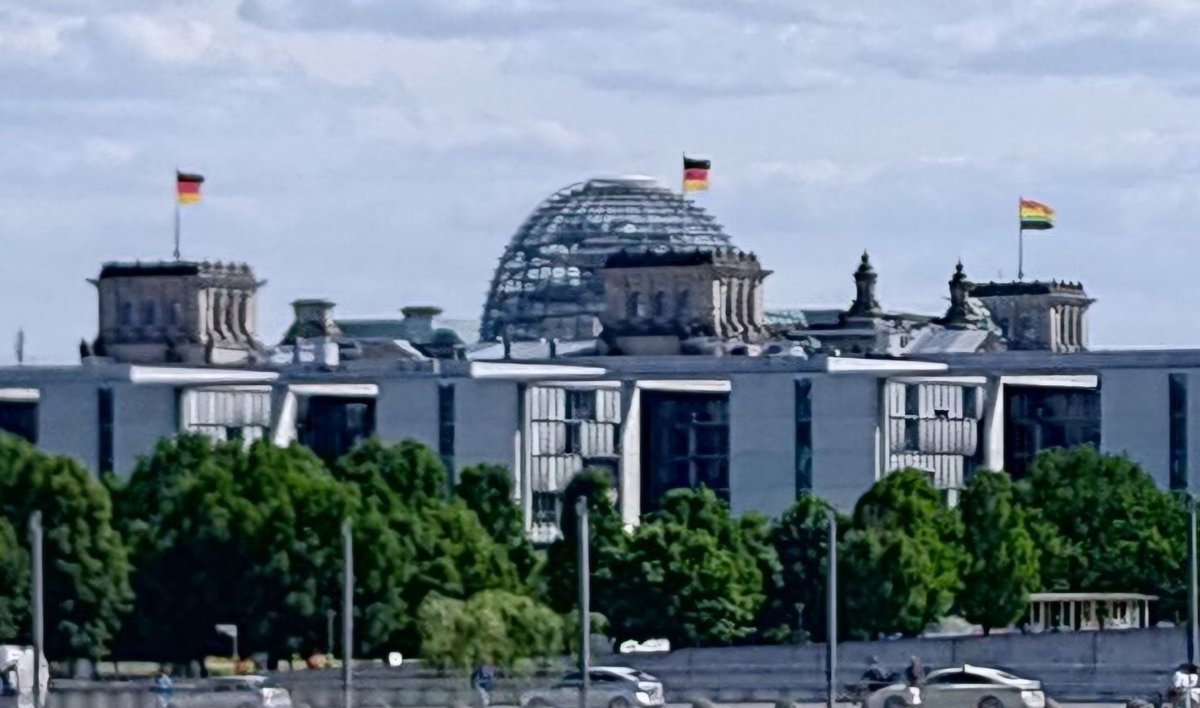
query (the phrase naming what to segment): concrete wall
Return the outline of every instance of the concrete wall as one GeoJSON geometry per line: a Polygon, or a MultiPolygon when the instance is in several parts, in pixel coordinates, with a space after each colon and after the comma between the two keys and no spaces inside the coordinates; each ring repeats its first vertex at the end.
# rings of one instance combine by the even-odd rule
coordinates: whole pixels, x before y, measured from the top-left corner
{"type": "MultiPolygon", "coordinates": [[[[414,438],[437,451],[439,438],[438,401],[438,379],[429,377],[409,379],[389,378],[379,380],[379,390],[376,401],[376,432],[383,440],[391,442],[414,438]]],[[[456,406],[468,404],[456,399],[456,406]]]]}
{"type": "Polygon", "coordinates": [[[840,510],[851,511],[859,498],[876,480],[879,463],[879,424],[880,382],[872,376],[828,375],[813,378],[812,398],[814,451],[813,468],[813,492],[840,510]]]}
{"type": "Polygon", "coordinates": [[[794,377],[790,374],[743,374],[732,376],[729,404],[730,426],[730,478],[732,511],[736,514],[754,511],[773,516],[781,515],[795,499],[795,406],[794,377]]]}
{"type": "Polygon", "coordinates": [[[520,385],[513,381],[463,379],[456,381],[455,405],[456,411],[455,461],[458,468],[481,463],[503,465],[511,471],[515,469],[517,456],[516,443],[521,426],[519,401],[520,385]]]}
{"type": "Polygon", "coordinates": [[[178,401],[176,387],[164,385],[141,385],[126,383],[113,384],[114,410],[114,473],[123,476],[130,474],[136,465],[138,458],[151,454],[160,439],[175,435],[178,431],[178,401]]]}
{"type": "MultiPolygon", "coordinates": [[[[1127,454],[1146,469],[1160,487],[1167,488],[1169,483],[1169,426],[1168,379],[1169,371],[1119,369],[1102,372],[1100,376],[1101,392],[1101,446],[1106,452],[1127,454]]],[[[1192,416],[1189,421],[1189,443],[1194,447],[1198,442],[1200,417],[1192,416]]],[[[1200,380],[1189,386],[1189,401],[1193,406],[1200,401],[1200,380]]],[[[1190,449],[1189,456],[1193,471],[1200,460],[1190,449]]]]}
{"type": "Polygon", "coordinates": [[[96,471],[99,465],[99,423],[98,382],[53,382],[40,385],[40,399],[38,405],[38,447],[46,452],[72,457],[82,462],[89,470],[96,471]]]}

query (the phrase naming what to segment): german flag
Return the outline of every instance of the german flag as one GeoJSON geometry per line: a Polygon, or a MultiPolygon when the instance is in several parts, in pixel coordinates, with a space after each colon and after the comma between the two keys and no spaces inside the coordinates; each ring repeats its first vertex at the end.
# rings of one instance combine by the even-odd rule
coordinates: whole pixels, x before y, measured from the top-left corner
{"type": "Polygon", "coordinates": [[[685,192],[703,191],[708,189],[709,181],[709,174],[711,167],[711,160],[706,160],[689,158],[685,155],[683,159],[683,187],[685,192]]]}
{"type": "Polygon", "coordinates": [[[182,173],[177,171],[177,189],[178,203],[182,205],[189,205],[198,203],[201,198],[200,186],[204,181],[204,177],[197,174],[182,173]]]}
{"type": "Polygon", "coordinates": [[[1022,198],[1019,201],[1019,209],[1020,229],[1025,230],[1045,230],[1053,228],[1054,210],[1046,204],[1022,198]]]}

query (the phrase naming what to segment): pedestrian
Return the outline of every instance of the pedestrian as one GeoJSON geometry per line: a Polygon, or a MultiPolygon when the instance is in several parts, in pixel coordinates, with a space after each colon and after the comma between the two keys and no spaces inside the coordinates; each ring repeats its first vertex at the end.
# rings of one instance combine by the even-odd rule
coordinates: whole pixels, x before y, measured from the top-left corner
{"type": "Polygon", "coordinates": [[[156,695],[158,708],[166,708],[170,703],[174,690],[173,682],[170,675],[170,666],[161,666],[154,680],[153,691],[156,695]]]}
{"type": "Polygon", "coordinates": [[[490,701],[490,695],[493,690],[496,670],[494,666],[492,666],[490,658],[486,658],[474,672],[471,679],[472,687],[477,693],[479,701],[479,708],[488,708],[490,701]]]}
{"type": "Polygon", "coordinates": [[[920,657],[914,655],[910,659],[910,663],[906,671],[906,680],[911,687],[918,688],[922,688],[924,684],[926,672],[920,657]]]}

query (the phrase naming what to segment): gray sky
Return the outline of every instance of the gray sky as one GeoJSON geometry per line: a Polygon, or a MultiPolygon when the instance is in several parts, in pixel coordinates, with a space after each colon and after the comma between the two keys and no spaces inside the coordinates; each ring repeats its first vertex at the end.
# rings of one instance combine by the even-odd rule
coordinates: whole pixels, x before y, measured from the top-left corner
{"type": "Polygon", "coordinates": [[[453,316],[478,318],[492,269],[513,231],[539,201],[558,187],[599,174],[645,173],[676,185],[682,150],[713,158],[712,191],[699,197],[742,248],[754,250],[775,274],[766,282],[769,306],[846,305],[853,296],[851,273],[865,247],[880,271],[880,300],[888,309],[940,311],[957,257],[975,281],[1015,277],[1017,196],[1043,200],[1058,210],[1058,228],[1026,238],[1026,271],[1031,277],[1082,280],[1097,303],[1090,314],[1093,345],[1200,344],[1189,324],[1200,307],[1197,231],[1200,224],[1200,6],[1195,0],[925,0],[914,4],[885,0],[591,0],[180,0],[0,1],[0,361],[11,362],[14,333],[24,325],[30,362],[71,362],[80,338],[95,336],[95,296],[87,281],[105,260],[170,258],[175,167],[205,174],[205,201],[183,211],[184,257],[248,261],[268,283],[260,301],[261,337],[276,342],[290,319],[289,301],[302,297],[331,297],[341,317],[393,315],[405,304],[437,303],[453,316]]]}

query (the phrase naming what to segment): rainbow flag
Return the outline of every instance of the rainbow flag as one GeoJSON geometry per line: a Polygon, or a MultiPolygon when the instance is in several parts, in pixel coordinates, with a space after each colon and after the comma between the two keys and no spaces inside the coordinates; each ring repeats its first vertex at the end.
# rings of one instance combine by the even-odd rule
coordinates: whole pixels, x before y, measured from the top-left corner
{"type": "Polygon", "coordinates": [[[197,174],[182,173],[177,171],[177,191],[178,203],[182,205],[191,205],[199,202],[201,198],[200,186],[204,181],[204,177],[197,174]]]}
{"type": "Polygon", "coordinates": [[[706,160],[689,158],[685,155],[683,159],[683,188],[685,192],[703,191],[708,189],[711,160],[706,160]]]}
{"type": "Polygon", "coordinates": [[[1054,210],[1047,205],[1036,201],[1020,198],[1019,203],[1019,210],[1020,228],[1024,230],[1045,230],[1053,228],[1054,210]]]}

